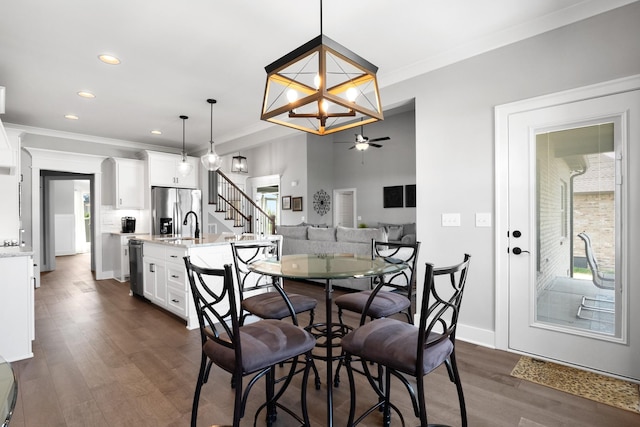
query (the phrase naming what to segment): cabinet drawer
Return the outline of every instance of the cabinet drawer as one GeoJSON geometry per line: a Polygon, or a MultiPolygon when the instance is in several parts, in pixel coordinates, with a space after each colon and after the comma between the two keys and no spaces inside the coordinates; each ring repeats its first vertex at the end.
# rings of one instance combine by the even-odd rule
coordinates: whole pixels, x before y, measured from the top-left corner
{"type": "Polygon", "coordinates": [[[164,249],[166,250],[165,254],[167,262],[172,262],[184,265],[183,257],[187,254],[185,249],[169,247],[164,249]]]}
{"type": "Polygon", "coordinates": [[[153,258],[163,259],[165,255],[165,248],[163,245],[153,244],[149,244],[145,243],[143,246],[143,256],[148,257],[155,257],[153,258]]]}
{"type": "Polygon", "coordinates": [[[172,265],[167,265],[167,276],[168,284],[173,287],[177,289],[181,289],[183,292],[186,291],[186,283],[187,281],[185,268],[172,265]]]}
{"type": "Polygon", "coordinates": [[[167,308],[174,313],[179,315],[182,317],[186,317],[186,311],[188,294],[183,290],[179,290],[169,286],[168,290],[167,301],[167,308]]]}

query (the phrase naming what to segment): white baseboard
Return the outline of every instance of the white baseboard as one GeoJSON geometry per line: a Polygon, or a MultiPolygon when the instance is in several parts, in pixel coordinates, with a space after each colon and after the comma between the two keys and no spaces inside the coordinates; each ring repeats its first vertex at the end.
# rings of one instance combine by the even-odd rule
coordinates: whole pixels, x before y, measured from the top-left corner
{"type": "Polygon", "coordinates": [[[456,339],[489,348],[495,348],[495,331],[483,329],[458,323],[456,334],[456,339]]]}

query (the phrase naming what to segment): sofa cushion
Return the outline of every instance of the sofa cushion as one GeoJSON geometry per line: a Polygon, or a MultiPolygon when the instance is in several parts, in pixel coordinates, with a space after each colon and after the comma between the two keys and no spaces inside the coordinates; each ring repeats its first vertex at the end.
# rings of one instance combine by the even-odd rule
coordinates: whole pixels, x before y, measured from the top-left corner
{"type": "Polygon", "coordinates": [[[285,237],[293,239],[306,240],[307,238],[307,232],[308,226],[278,226],[277,229],[277,234],[281,235],[285,237]]]}
{"type": "Polygon", "coordinates": [[[383,239],[384,234],[379,229],[375,228],[351,228],[338,226],[336,233],[336,240],[339,241],[351,242],[360,243],[370,243],[374,239],[379,240],[383,239]]]}
{"type": "Polygon", "coordinates": [[[324,228],[308,227],[307,234],[308,240],[323,241],[336,241],[336,228],[324,228]]]}
{"type": "Polygon", "coordinates": [[[413,234],[414,236],[416,233],[416,223],[408,223],[403,225],[403,235],[413,234]]]}

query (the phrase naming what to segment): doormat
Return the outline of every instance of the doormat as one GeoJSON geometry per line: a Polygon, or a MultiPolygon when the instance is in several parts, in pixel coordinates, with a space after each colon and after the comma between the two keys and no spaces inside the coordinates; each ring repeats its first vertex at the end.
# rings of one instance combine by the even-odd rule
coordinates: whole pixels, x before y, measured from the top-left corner
{"type": "Polygon", "coordinates": [[[529,381],[605,404],[633,412],[640,413],[640,394],[638,384],[629,382],[574,368],[522,356],[512,371],[511,376],[529,381]]]}

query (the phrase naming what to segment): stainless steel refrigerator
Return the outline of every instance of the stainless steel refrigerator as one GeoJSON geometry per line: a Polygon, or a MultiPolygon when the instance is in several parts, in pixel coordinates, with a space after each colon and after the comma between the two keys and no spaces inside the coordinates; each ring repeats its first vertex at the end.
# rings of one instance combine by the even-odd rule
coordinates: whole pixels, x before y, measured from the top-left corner
{"type": "Polygon", "coordinates": [[[193,211],[197,216],[198,223],[201,229],[202,219],[201,215],[202,209],[201,190],[160,187],[152,187],[151,201],[152,227],[152,235],[173,234],[193,237],[196,229],[196,219],[190,214],[186,226],[183,225],[186,215],[189,211],[193,211]]]}

